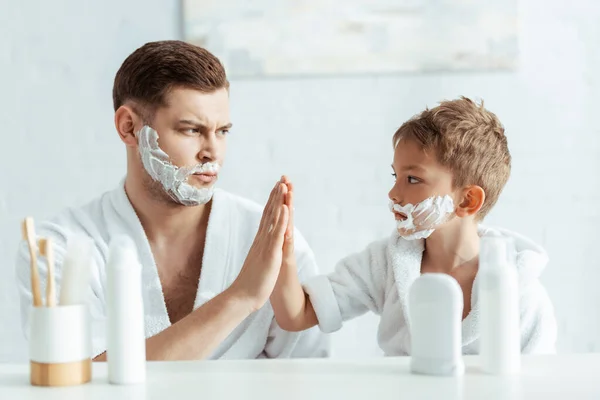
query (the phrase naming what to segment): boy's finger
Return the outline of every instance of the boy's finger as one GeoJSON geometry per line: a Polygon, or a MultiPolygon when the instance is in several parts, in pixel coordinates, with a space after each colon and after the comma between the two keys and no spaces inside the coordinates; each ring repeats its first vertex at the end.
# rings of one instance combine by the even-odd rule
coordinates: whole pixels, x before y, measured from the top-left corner
{"type": "Polygon", "coordinates": [[[294,225],[294,195],[292,191],[288,191],[288,192],[286,196],[286,204],[288,208],[289,215],[289,219],[285,235],[286,236],[286,240],[290,239],[293,237],[294,225]]]}
{"type": "Polygon", "coordinates": [[[294,255],[294,242],[293,237],[287,237],[286,235],[283,246],[283,260],[282,260],[285,264],[285,262],[290,263],[294,261],[293,259],[294,255]]]}
{"type": "Polygon", "coordinates": [[[274,226],[273,233],[272,237],[275,242],[275,248],[282,249],[283,247],[286,228],[289,220],[289,212],[287,206],[284,204],[279,207],[278,214],[278,219],[276,225],[274,226]]]}

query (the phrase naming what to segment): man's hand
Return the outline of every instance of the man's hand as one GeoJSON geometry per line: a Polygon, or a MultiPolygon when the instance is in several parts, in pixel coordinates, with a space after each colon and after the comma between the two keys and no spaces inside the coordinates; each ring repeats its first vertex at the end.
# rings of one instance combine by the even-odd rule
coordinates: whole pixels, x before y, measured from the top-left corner
{"type": "Polygon", "coordinates": [[[272,292],[278,277],[282,261],[282,252],[285,234],[288,227],[289,217],[289,209],[284,203],[288,188],[280,179],[273,189],[264,210],[257,234],[238,277],[229,289],[236,295],[249,302],[252,312],[258,310],[265,304],[272,292]]]}

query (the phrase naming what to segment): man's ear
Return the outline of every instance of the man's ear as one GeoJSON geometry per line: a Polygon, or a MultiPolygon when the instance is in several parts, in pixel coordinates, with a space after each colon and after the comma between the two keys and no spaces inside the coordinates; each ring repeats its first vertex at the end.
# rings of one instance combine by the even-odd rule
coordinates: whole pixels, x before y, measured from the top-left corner
{"type": "Polygon", "coordinates": [[[143,125],[142,119],[140,117],[129,105],[122,105],[116,110],[114,118],[116,128],[120,138],[128,147],[137,147],[137,139],[135,134],[143,125]]]}
{"type": "Polygon", "coordinates": [[[456,211],[456,215],[462,218],[475,215],[482,207],[485,201],[485,191],[481,187],[476,185],[472,185],[465,188],[462,193],[461,203],[457,206],[456,211]]]}

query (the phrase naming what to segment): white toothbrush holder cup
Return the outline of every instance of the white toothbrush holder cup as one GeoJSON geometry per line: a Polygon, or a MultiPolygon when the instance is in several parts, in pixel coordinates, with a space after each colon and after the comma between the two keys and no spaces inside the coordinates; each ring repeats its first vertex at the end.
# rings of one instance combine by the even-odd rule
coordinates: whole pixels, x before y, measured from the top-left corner
{"type": "Polygon", "coordinates": [[[29,344],[30,364],[30,381],[33,386],[66,386],[83,384],[91,380],[92,363],[91,356],[92,352],[89,314],[87,305],[70,305],[66,306],[46,307],[31,307],[29,344]]]}

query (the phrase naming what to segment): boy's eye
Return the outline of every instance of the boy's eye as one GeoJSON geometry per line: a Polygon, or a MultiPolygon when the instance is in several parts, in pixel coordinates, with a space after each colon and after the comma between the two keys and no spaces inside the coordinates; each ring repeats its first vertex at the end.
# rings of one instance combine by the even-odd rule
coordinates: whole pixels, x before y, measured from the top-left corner
{"type": "Polygon", "coordinates": [[[395,173],[391,173],[391,175],[395,178],[393,179],[397,179],[397,174],[395,173]]]}
{"type": "Polygon", "coordinates": [[[412,176],[408,176],[407,179],[409,184],[414,184],[419,183],[419,180],[416,178],[412,176]]]}

